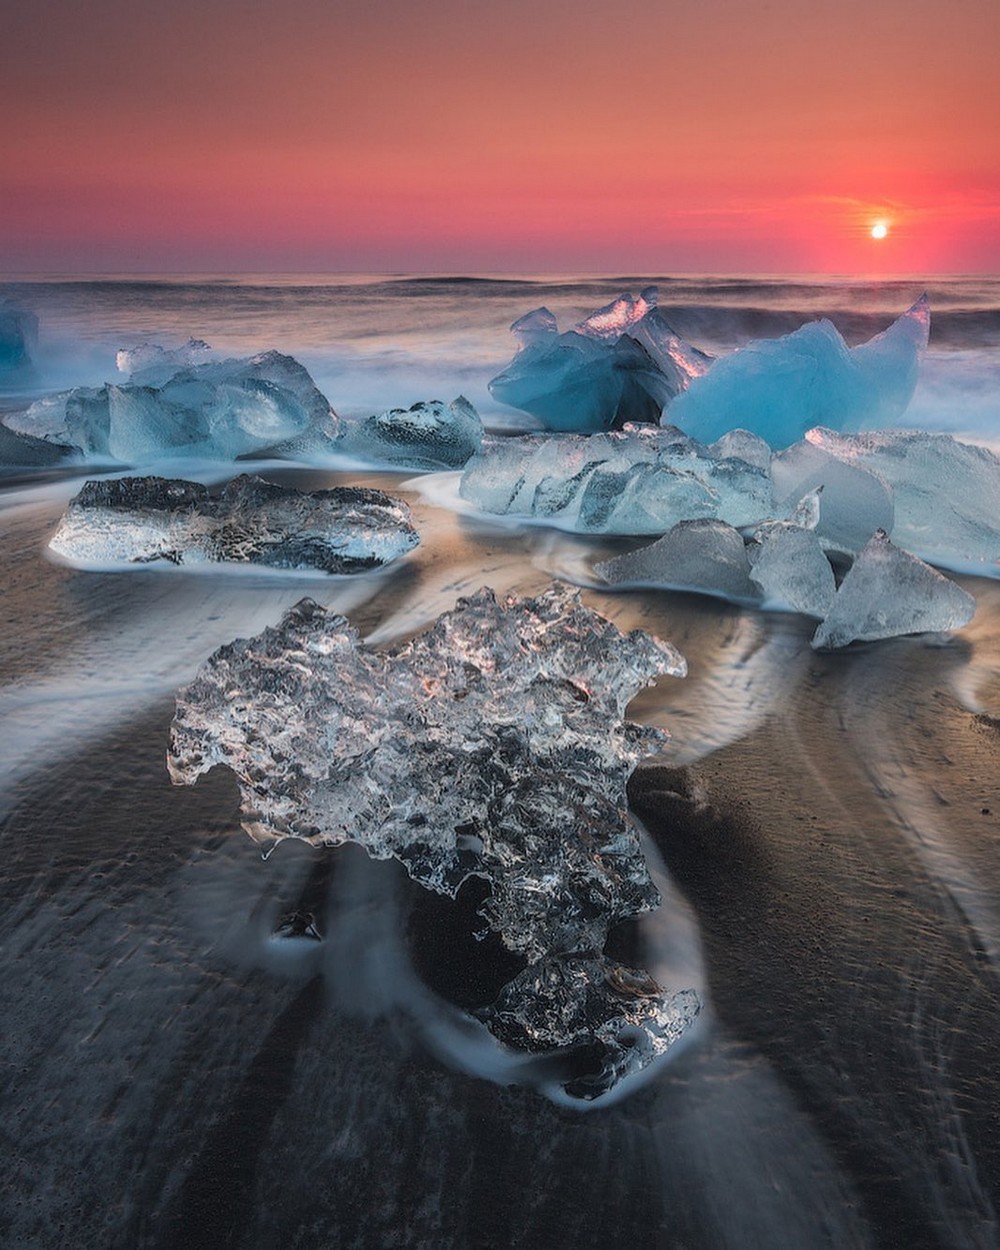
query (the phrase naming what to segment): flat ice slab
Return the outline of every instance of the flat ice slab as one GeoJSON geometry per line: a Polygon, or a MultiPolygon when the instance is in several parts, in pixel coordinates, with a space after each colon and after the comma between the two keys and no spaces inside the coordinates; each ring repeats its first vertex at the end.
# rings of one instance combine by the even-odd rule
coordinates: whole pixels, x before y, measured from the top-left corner
{"type": "Polygon", "coordinates": [[[383,566],[412,550],[419,541],[406,504],[379,491],[350,487],[304,493],[243,474],[229,482],[220,496],[212,496],[204,485],[152,476],[89,481],[71,502],[49,546],[57,554],[78,564],[102,566],[164,562],[179,565],[250,564],[289,569],[307,569],[334,574],[354,574],[383,566]]]}

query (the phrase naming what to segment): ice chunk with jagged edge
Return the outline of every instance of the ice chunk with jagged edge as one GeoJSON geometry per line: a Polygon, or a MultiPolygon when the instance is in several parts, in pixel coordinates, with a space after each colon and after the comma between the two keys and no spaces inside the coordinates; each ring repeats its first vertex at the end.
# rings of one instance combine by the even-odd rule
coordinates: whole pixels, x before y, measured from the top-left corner
{"type": "Polygon", "coordinates": [[[132,564],[165,561],[179,565],[246,563],[289,569],[311,569],[334,574],[356,574],[388,564],[414,548],[420,542],[405,504],[379,491],[348,487],[305,493],[246,475],[232,479],[217,498],[198,483],[154,477],[121,478],[87,482],[70,504],[49,546],[59,556],[86,565],[132,564]]]}
{"type": "Polygon", "coordinates": [[[682,521],[656,542],[639,549],[597,564],[594,570],[609,583],[617,585],[653,585],[701,592],[740,602],[755,603],[762,597],[750,577],[751,570],[744,539],[734,527],[714,519],[682,521]]]}
{"type": "Polygon", "coordinates": [[[394,409],[355,421],[342,420],[335,449],[364,460],[420,469],[455,469],[463,467],[479,448],[483,435],[482,422],[474,406],[462,395],[448,405],[436,400],[420,402],[407,409],[394,409]]]}
{"type": "Polygon", "coordinates": [[[809,440],[796,443],[774,456],[771,466],[775,504],[779,515],[791,511],[803,497],[821,487],[822,491],[816,534],[828,548],[848,553],[858,553],[877,529],[893,533],[895,513],[893,491],[878,473],[830,454],[822,447],[809,440]]]}
{"type": "Polygon", "coordinates": [[[460,486],[461,496],[487,513],[536,517],[575,531],[632,534],[661,534],[681,520],[718,516],[737,526],[753,524],[773,514],[771,479],[767,471],[736,456],[719,458],[677,430],[638,426],[604,434],[487,438],[466,467],[460,486]]]}
{"type": "Polygon", "coordinates": [[[108,384],[100,388],[81,388],[36,402],[26,412],[8,419],[8,425],[17,432],[77,447],[87,456],[129,462],[180,456],[231,460],[244,455],[290,455],[330,451],[336,431],[336,417],[304,368],[292,358],[272,351],[243,360],[215,361],[175,372],[163,385],[108,384]]]}
{"type": "MultiPolygon", "coordinates": [[[[488,589],[460,601],[425,633],[386,652],[367,649],[347,621],[305,599],[258,638],[237,641],[217,651],[178,698],[167,763],[174,783],[189,783],[219,763],[232,768],[241,786],[243,827],[258,840],[298,837],[314,844],[359,843],[375,859],[397,858],[417,883],[453,898],[470,875],[484,879],[491,889],[480,915],[507,947],[533,965],[542,960],[598,960],[611,925],[659,905],[627,807],[626,780],[639,759],[662,744],[664,732],[623,721],[629,699],[662,674],[683,675],[685,662],[671,646],[639,630],[625,635],[561,586],[535,598],[498,600],[488,589]]],[[[564,1003],[540,986],[511,991],[534,1013],[548,1016],[555,1035],[564,1003]]]]}
{"type": "Polygon", "coordinates": [[[657,304],[658,290],[654,285],[644,289],[636,299],[630,293],[623,293],[607,305],[593,312],[575,327],[577,332],[592,338],[613,342],[636,325],[657,304]]]}
{"type": "Polygon", "coordinates": [[[213,354],[211,347],[204,340],[191,338],[180,347],[171,349],[157,344],[146,342],[130,348],[119,349],[116,354],[116,365],[119,372],[130,376],[129,380],[134,384],[160,386],[183,369],[206,363],[213,354]]]}
{"type": "Polygon", "coordinates": [[[972,618],[976,606],[974,598],[950,580],[911,554],[893,545],[883,531],[878,531],[866,545],[846,575],[838,590],[826,619],[819,626],[812,641],[813,647],[831,649],[845,646],[852,641],[876,640],[914,633],[946,631],[962,627],[972,618]]]}
{"type": "Polygon", "coordinates": [[[691,989],[668,994],[647,974],[600,955],[543,960],[528,967],[504,987],[495,1002],[482,1014],[492,1032],[509,1047],[529,1051],[600,1044],[601,1049],[593,1071],[581,1074],[564,1084],[568,1095],[589,1101],[609,1091],[624,1078],[642,1070],[664,1053],[690,1029],[701,1009],[698,997],[691,989]]]}
{"type": "Polygon", "coordinates": [[[808,445],[859,472],[874,472],[889,483],[893,492],[895,518],[892,533],[895,542],[937,564],[963,566],[981,564],[983,573],[1000,575],[1000,459],[986,448],[959,442],[949,435],[906,431],[875,431],[847,437],[826,429],[813,429],[807,435],[808,445]]]}
{"type": "Polygon", "coordinates": [[[808,495],[794,515],[800,521],[813,522],[805,525],[797,524],[795,520],[771,522],[758,527],[747,549],[750,565],[750,579],[760,590],[766,606],[787,608],[811,616],[823,618],[831,605],[836,589],[834,573],[814,528],[819,512],[812,507],[816,497],[814,492],[808,495]]]}
{"type": "Polygon", "coordinates": [[[670,400],[664,418],[702,441],[716,440],[735,427],[743,427],[765,438],[773,448],[783,448],[803,437],[813,425],[849,430],[894,424],[908,405],[916,385],[920,362],[927,345],[930,317],[926,294],[885,331],[858,347],[849,349],[837,329],[827,320],[814,321],[777,340],[757,340],[716,361],[703,377],[692,379],[689,386],[670,400]]]}
{"type": "Polygon", "coordinates": [[[511,328],[518,342],[517,354],[508,366],[489,383],[490,392],[501,402],[535,415],[547,428],[561,431],[598,432],[636,421],[657,422],[664,403],[708,367],[709,358],[676,335],[656,306],[657,288],[649,286],[637,299],[625,293],[578,324],[575,330],[559,335],[556,319],[546,307],[535,310],[516,320],[511,328]]]}

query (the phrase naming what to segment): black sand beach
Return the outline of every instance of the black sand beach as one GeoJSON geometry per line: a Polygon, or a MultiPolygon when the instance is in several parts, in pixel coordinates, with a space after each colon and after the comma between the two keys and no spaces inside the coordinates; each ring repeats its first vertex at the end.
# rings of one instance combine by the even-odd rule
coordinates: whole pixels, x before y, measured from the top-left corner
{"type": "MultiPolygon", "coordinates": [[[[424,544],[398,569],[349,582],[147,570],[84,574],[47,561],[42,549],[73,486],[65,482],[4,492],[2,692],[4,743],[0,930],[4,1100],[0,1240],[11,1247],[278,1248],[660,1246],[688,1250],[842,1247],[972,1248],[998,1245],[1000,1094],[995,1068],[1000,907],[1000,585],[962,578],[980,604],[973,623],[950,640],[904,639],[823,656],[809,650],[810,623],[791,616],[749,613],[689,595],[585,593],[585,600],[624,627],[642,626],[674,642],[690,662],[688,679],[664,679],[632,704],[631,716],[671,729],[668,750],[633,774],[629,798],[676,890],[659,914],[612,937],[677,988],[695,983],[707,1006],[694,1040],[629,1099],[592,1112],[564,1107],[517,1083],[462,1034],[458,1009],[487,991],[496,969],[476,967],[462,913],[416,887],[395,864],[371,864],[356,847],[320,852],[285,842],[266,861],[239,828],[236,784],[219,771],[192,788],[172,788],[163,765],[175,691],[219,643],[257,631],[305,593],[345,612],[376,645],[412,633],[480,584],[532,593],[580,564],[585,545],[564,535],[459,520],[408,493],[424,544]],[[324,941],[284,948],[269,937],[278,917],[297,908],[314,913],[324,941]]],[[[285,470],[274,476],[301,486],[332,484],[334,475],[285,470]]],[[[399,477],[371,474],[364,483],[399,490],[399,477]]],[[[588,560],[616,548],[612,540],[585,544],[588,560]]]]}

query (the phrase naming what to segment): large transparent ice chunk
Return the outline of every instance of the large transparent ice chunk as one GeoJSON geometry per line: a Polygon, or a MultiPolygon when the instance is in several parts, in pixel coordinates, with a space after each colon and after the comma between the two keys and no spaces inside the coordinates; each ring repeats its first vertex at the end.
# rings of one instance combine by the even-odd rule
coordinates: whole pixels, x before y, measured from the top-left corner
{"type": "Polygon", "coordinates": [[[744,540],[734,527],[714,519],[682,521],[656,542],[642,548],[597,564],[594,570],[610,584],[632,586],[649,585],[696,591],[739,602],[757,603],[761,594],[750,578],[751,569],[744,540]]]}
{"type": "Polygon", "coordinates": [[[781,339],[754,341],[715,362],[703,377],[692,379],[690,385],[671,399],[664,417],[699,440],[710,442],[741,426],[765,438],[775,448],[783,448],[803,437],[812,426],[823,425],[836,429],[856,430],[864,426],[887,426],[896,423],[911,399],[928,338],[930,315],[926,294],[885,331],[855,349],[849,348],[833,324],[826,320],[809,323],[781,339]]]}
{"type": "Polygon", "coordinates": [[[868,471],[890,483],[894,502],[893,540],[934,563],[960,567],[982,565],[982,572],[997,575],[1000,556],[1000,459],[986,448],[959,442],[949,435],[904,431],[877,431],[846,437],[822,428],[808,432],[808,442],[818,453],[832,456],[856,473],[868,471]]]}
{"type": "Polygon", "coordinates": [[[312,569],[333,574],[353,574],[381,567],[411,551],[419,541],[405,504],[379,491],[349,487],[304,493],[245,475],[232,479],[217,498],[198,483],[153,476],[89,481],[70,503],[49,546],[59,556],[85,565],[146,564],[159,560],[179,565],[246,563],[289,569],[312,569]]]}
{"type": "Polygon", "coordinates": [[[489,383],[490,392],[501,402],[530,413],[552,431],[597,432],[637,421],[656,422],[666,401],[707,368],[710,359],[677,336],[656,306],[657,289],[649,286],[636,299],[625,293],[578,324],[574,331],[559,334],[555,316],[543,307],[516,320],[511,328],[518,342],[517,354],[508,366],[489,383]]]}
{"type": "Polygon", "coordinates": [[[738,526],[753,524],[773,514],[771,478],[766,470],[737,456],[718,457],[677,430],[640,426],[604,434],[487,438],[466,467],[460,485],[461,496],[485,512],[538,518],[575,531],[629,534],[661,534],[682,520],[716,516],[738,526]]]}
{"type": "Polygon", "coordinates": [[[861,550],[877,529],[893,533],[895,513],[893,491],[879,473],[871,471],[862,464],[835,456],[810,439],[796,443],[774,456],[771,466],[775,502],[778,515],[786,514],[808,493],[822,487],[816,533],[827,547],[846,553],[855,553],[861,550]]]}
{"type": "Polygon", "coordinates": [[[180,370],[160,385],[108,384],[100,388],[81,388],[36,402],[24,413],[8,419],[8,425],[18,432],[79,448],[87,456],[127,462],[141,462],[164,457],[231,459],[244,455],[273,455],[329,451],[336,432],[336,417],[302,365],[290,357],[271,351],[243,360],[216,361],[180,370]]]}
{"type": "Polygon", "coordinates": [[[962,627],[972,618],[976,607],[975,600],[952,581],[909,553],[893,545],[883,531],[878,531],[867,544],[841,583],[827,617],[819,626],[812,641],[814,648],[838,648],[856,640],[876,640],[914,633],[946,631],[962,627]]]}
{"type": "MultiPolygon", "coordinates": [[[[298,837],[314,844],[359,843],[375,859],[397,858],[417,883],[453,898],[468,877],[482,878],[490,891],[480,913],[486,926],[537,972],[504,990],[508,1007],[487,1021],[504,1041],[533,1048],[513,1035],[510,1012],[532,1021],[538,1048],[574,1044],[582,1034],[566,1020],[566,997],[541,969],[558,968],[584,992],[606,995],[603,949],[611,925],[659,905],[629,814],[624,787],[633,766],[664,740],[662,731],[627,723],[622,714],[633,695],[663,674],[683,675],[685,663],[672,647],[638,630],[626,635],[563,588],[556,588],[536,598],[498,602],[488,589],[461,601],[424,634],[387,653],[366,649],[349,623],[306,599],[263,635],[220,648],[178,698],[168,762],[173,781],[188,784],[219,763],[232,768],[241,786],[243,827],[258,840],[298,837]]],[[[600,1045],[603,1032],[632,1022],[653,1049],[669,1025],[672,998],[637,970],[622,970],[615,1012],[596,1011],[584,1031],[589,1043],[600,1045]]],[[[685,999],[682,1021],[689,1022],[696,1008],[685,999]]]]}
{"type": "Polygon", "coordinates": [[[447,405],[438,400],[420,402],[407,409],[394,409],[355,421],[345,419],[341,421],[336,447],[338,451],[368,461],[418,469],[455,469],[463,467],[479,448],[483,435],[482,422],[474,406],[462,395],[447,405]]]}

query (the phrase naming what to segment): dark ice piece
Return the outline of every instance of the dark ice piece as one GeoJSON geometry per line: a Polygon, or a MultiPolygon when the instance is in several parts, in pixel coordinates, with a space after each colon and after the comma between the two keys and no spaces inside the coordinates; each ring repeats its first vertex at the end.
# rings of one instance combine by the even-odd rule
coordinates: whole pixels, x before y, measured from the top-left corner
{"type": "Polygon", "coordinates": [[[242,475],[230,481],[217,498],[199,483],[155,477],[121,478],[87,482],[70,504],[49,546],[58,555],[85,564],[148,563],[161,560],[176,564],[245,563],[292,569],[314,569],[333,574],[352,574],[380,567],[405,554],[420,542],[405,504],[379,491],[349,486],[307,493],[273,484],[254,476],[242,475]]]}

